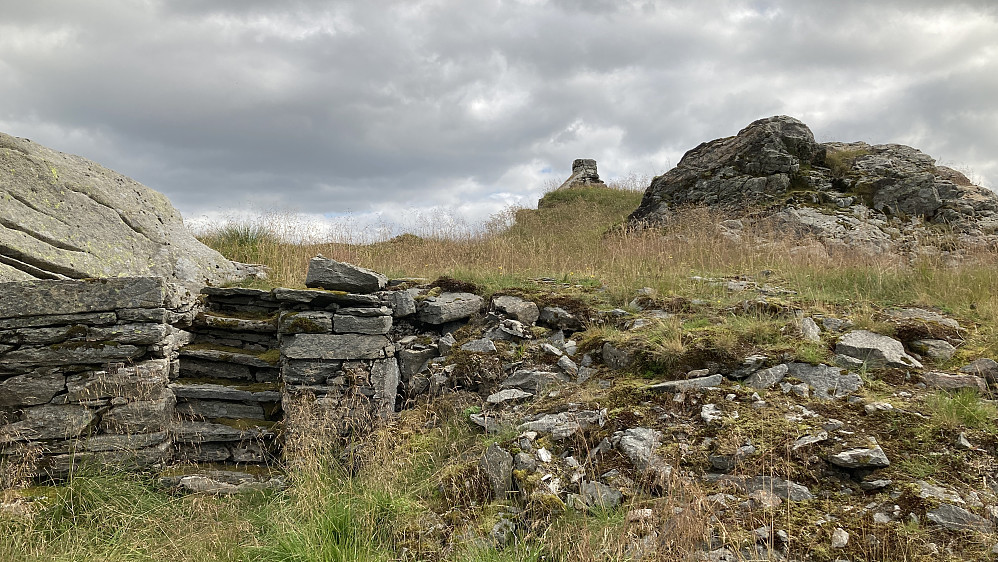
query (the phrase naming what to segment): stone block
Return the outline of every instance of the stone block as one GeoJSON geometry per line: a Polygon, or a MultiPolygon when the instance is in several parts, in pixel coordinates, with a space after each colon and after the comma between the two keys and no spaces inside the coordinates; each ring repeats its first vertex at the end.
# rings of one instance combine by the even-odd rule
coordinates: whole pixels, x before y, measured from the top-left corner
{"type": "Polygon", "coordinates": [[[282,344],[282,353],[286,358],[294,360],[307,359],[340,360],[377,359],[385,357],[385,349],[390,343],[387,337],[379,335],[336,334],[332,335],[320,334],[298,334],[287,337],[282,344]]]}
{"type": "Polygon", "coordinates": [[[307,287],[314,288],[320,287],[330,291],[342,291],[354,293],[369,293],[383,289],[387,284],[387,278],[383,275],[361,267],[318,256],[310,260],[305,283],[307,287]]]}
{"type": "Polygon", "coordinates": [[[47,280],[4,283],[4,289],[0,294],[0,318],[13,318],[31,316],[79,314],[134,308],[162,308],[165,303],[167,287],[162,277],[137,277],[79,281],[47,280]]]}

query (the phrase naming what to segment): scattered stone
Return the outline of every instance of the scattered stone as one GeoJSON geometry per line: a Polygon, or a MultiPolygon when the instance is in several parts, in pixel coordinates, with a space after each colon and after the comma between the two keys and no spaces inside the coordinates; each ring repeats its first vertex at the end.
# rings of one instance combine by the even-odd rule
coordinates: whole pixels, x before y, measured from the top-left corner
{"type": "Polygon", "coordinates": [[[462,345],[460,350],[478,353],[493,353],[497,351],[495,344],[487,338],[482,338],[480,339],[472,340],[462,345]]]}
{"type": "Polygon", "coordinates": [[[831,548],[836,549],[842,549],[846,547],[850,537],[849,533],[840,527],[833,530],[831,541],[831,548]]]}
{"type": "Polygon", "coordinates": [[[758,490],[768,491],[785,500],[796,501],[808,501],[815,498],[806,486],[786,479],[767,476],[757,476],[753,477],[726,475],[709,475],[705,476],[708,481],[714,481],[731,484],[744,493],[749,494],[758,490]]]}
{"type": "Polygon", "coordinates": [[[791,449],[795,451],[801,448],[825,441],[828,439],[828,433],[825,431],[821,431],[813,435],[806,435],[796,440],[791,449]]]}
{"type": "Polygon", "coordinates": [[[749,498],[754,506],[764,509],[771,508],[778,508],[783,502],[781,498],[772,492],[764,489],[757,489],[749,493],[749,498]]]}
{"type": "Polygon", "coordinates": [[[534,394],[538,394],[545,390],[560,385],[568,380],[563,375],[555,372],[523,369],[515,372],[501,383],[501,388],[516,388],[534,394]]]}
{"type": "Polygon", "coordinates": [[[485,450],[479,462],[479,469],[486,476],[495,498],[503,498],[512,488],[513,457],[505,449],[494,443],[485,450]]]}
{"type": "Polygon", "coordinates": [[[856,330],[846,334],[839,339],[835,348],[835,352],[864,361],[869,366],[875,368],[879,367],[922,368],[922,364],[906,353],[902,344],[895,339],[864,330],[856,330]]]}
{"type": "Polygon", "coordinates": [[[633,352],[627,350],[616,346],[609,342],[605,342],[602,348],[602,355],[604,364],[613,369],[626,369],[634,362],[634,356],[633,352]]]}
{"type": "Polygon", "coordinates": [[[942,362],[949,361],[954,355],[956,348],[946,341],[937,339],[924,339],[910,342],[909,346],[915,352],[931,359],[937,362],[942,362]]]}
{"type": "Polygon", "coordinates": [[[860,488],[867,492],[880,490],[886,488],[892,484],[892,480],[888,479],[876,479],[872,480],[865,480],[860,483],[860,488]]]}
{"type": "Polygon", "coordinates": [[[219,495],[232,495],[253,492],[284,489],[285,483],[281,478],[274,476],[262,476],[258,477],[244,472],[215,470],[203,473],[163,479],[164,483],[173,485],[185,492],[219,495]]]}
{"type": "Polygon", "coordinates": [[[889,466],[890,462],[882,448],[878,445],[874,439],[870,438],[872,446],[865,448],[853,448],[829,456],[828,460],[834,465],[850,469],[870,469],[881,468],[889,466]]]}
{"type": "Polygon", "coordinates": [[[926,516],[928,520],[952,531],[976,531],[986,533],[991,533],[994,529],[994,524],[987,520],[963,508],[946,503],[943,503],[937,508],[927,512],[926,516]]]}
{"type": "Polygon", "coordinates": [[[645,389],[656,392],[679,392],[692,389],[698,389],[716,387],[721,385],[724,379],[723,375],[717,374],[711,376],[682,380],[668,381],[648,386],[645,389]]]}
{"type": "Polygon", "coordinates": [[[456,344],[456,340],[452,333],[447,333],[441,337],[438,341],[438,345],[439,351],[441,355],[448,355],[456,344]]]}
{"type": "Polygon", "coordinates": [[[864,410],[866,414],[870,415],[883,412],[889,412],[895,409],[893,405],[889,403],[883,402],[877,402],[864,405],[864,410]]]}
{"type": "Polygon", "coordinates": [[[958,436],[956,441],[956,445],[962,448],[970,450],[976,449],[970,442],[967,438],[965,433],[961,432],[958,436]]]}
{"type": "Polygon", "coordinates": [[[582,323],[576,316],[559,307],[546,307],[540,311],[539,318],[539,322],[552,328],[564,330],[576,331],[582,329],[582,323]]]}
{"type": "Polygon", "coordinates": [[[558,367],[562,369],[567,375],[571,376],[575,376],[579,373],[579,369],[575,362],[571,360],[568,356],[561,356],[557,363],[558,367]]]}
{"type": "Polygon", "coordinates": [[[527,326],[523,323],[519,321],[510,319],[506,319],[501,321],[498,327],[499,331],[506,336],[504,339],[522,340],[527,339],[532,339],[532,335],[527,326]]]}
{"type": "Polygon", "coordinates": [[[549,343],[541,343],[541,349],[546,353],[553,356],[560,357],[563,355],[563,351],[559,349],[553,345],[549,343]]]}
{"type": "Polygon", "coordinates": [[[510,388],[501,390],[487,397],[486,402],[493,405],[499,405],[512,402],[519,402],[533,397],[534,395],[528,392],[513,388],[510,388]]]}
{"type": "Polygon", "coordinates": [[[330,291],[343,291],[349,293],[370,293],[384,289],[387,284],[387,278],[383,275],[361,267],[325,258],[320,255],[310,259],[305,285],[310,288],[320,288],[330,291]]]}
{"type": "Polygon", "coordinates": [[[751,374],[744,382],[749,386],[758,389],[765,389],[770,388],[783,380],[789,371],[788,364],[781,364],[770,368],[757,371],[751,374]]]}
{"type": "Polygon", "coordinates": [[[540,313],[536,304],[532,302],[513,296],[504,295],[495,297],[492,301],[494,307],[499,310],[514,317],[518,321],[527,325],[532,325],[538,320],[540,313]]]}
{"type": "Polygon", "coordinates": [[[564,412],[553,414],[545,414],[534,420],[523,423],[517,428],[522,431],[536,431],[540,433],[549,433],[555,441],[562,441],[586,431],[590,428],[596,426],[602,427],[606,420],[606,410],[597,411],[587,410],[575,412],[564,412]]]}
{"type": "Polygon", "coordinates": [[[800,322],[801,332],[805,340],[815,342],[821,342],[821,332],[819,327],[811,317],[803,317],[800,322]]]}
{"type": "Polygon", "coordinates": [[[994,384],[998,382],[998,362],[989,358],[979,358],[959,369],[960,373],[970,374],[983,377],[990,383],[994,384]]]}
{"type": "Polygon", "coordinates": [[[827,400],[845,397],[859,389],[862,385],[862,379],[857,375],[852,373],[842,374],[841,369],[820,364],[814,365],[803,363],[790,363],[788,367],[788,374],[801,380],[811,388],[819,399],[827,400]]]}
{"type": "Polygon", "coordinates": [[[700,416],[703,421],[708,425],[714,422],[722,420],[724,416],[723,410],[722,410],[715,404],[704,404],[701,409],[700,416]]]}
{"type": "Polygon", "coordinates": [[[951,374],[933,371],[926,371],[921,374],[923,382],[929,387],[950,390],[957,390],[963,388],[973,388],[983,393],[987,392],[987,384],[984,378],[970,374],[951,374]]]}
{"type": "Polygon", "coordinates": [[[586,505],[590,507],[604,510],[613,509],[620,505],[623,497],[621,492],[600,482],[582,480],[579,487],[581,495],[586,505]]]}

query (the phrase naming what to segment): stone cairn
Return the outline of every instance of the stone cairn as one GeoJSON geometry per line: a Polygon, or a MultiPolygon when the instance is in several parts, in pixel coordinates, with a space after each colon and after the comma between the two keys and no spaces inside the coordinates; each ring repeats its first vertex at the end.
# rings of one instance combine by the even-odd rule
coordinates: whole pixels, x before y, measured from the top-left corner
{"type": "Polygon", "coordinates": [[[427,366],[448,348],[452,332],[483,307],[483,300],[475,294],[389,287],[385,276],[354,266],[319,257],[311,260],[305,289],[204,288],[197,296],[160,278],[124,278],[94,281],[37,281],[0,284],[0,463],[32,462],[34,474],[62,475],[82,461],[139,466],[158,465],[172,459],[194,462],[266,463],[281,454],[280,426],[289,400],[308,400],[345,434],[397,410],[405,400],[443,389],[449,382],[444,374],[429,375],[427,366]]]}
{"type": "Polygon", "coordinates": [[[598,185],[603,187],[604,183],[598,176],[596,160],[592,159],[577,159],[573,161],[572,174],[558,189],[565,189],[573,187],[598,185]]]}

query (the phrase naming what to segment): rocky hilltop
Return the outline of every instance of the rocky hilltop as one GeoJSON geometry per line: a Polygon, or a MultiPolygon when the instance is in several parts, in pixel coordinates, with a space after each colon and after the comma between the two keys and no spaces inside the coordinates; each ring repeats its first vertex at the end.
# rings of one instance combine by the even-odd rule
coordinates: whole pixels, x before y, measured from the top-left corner
{"type": "Polygon", "coordinates": [[[756,120],[734,136],[706,142],[687,152],[675,168],[653,179],[639,208],[630,216],[631,225],[663,224],[678,207],[701,204],[728,210],[748,207],[761,211],[760,215],[777,221],[784,230],[819,239],[826,247],[847,246],[872,254],[892,252],[911,257],[928,253],[954,254],[955,247],[994,246],[998,241],[998,196],[993,191],[973,184],[961,172],[936,164],[934,159],[914,148],[897,144],[870,145],[863,142],[840,142],[816,143],[810,129],[803,122],[785,115],[756,120]],[[940,232],[950,235],[945,244],[937,243],[940,232]]]}
{"type": "Polygon", "coordinates": [[[156,276],[188,284],[216,283],[239,277],[237,266],[195,239],[186,229],[180,215],[165,196],[135,181],[82,157],[60,153],[27,140],[0,133],[0,163],[4,172],[0,177],[0,282],[39,279],[65,279],[156,276]]]}

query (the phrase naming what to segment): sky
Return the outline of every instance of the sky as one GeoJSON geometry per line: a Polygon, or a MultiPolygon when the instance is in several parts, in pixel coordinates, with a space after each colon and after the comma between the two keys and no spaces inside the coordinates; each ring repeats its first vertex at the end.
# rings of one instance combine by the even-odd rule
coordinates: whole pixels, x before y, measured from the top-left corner
{"type": "Polygon", "coordinates": [[[0,131],[94,160],[165,194],[191,223],[276,213],[346,221],[350,228],[406,228],[449,220],[475,225],[512,204],[531,208],[543,193],[567,179],[574,158],[596,158],[601,177],[642,185],[674,166],[686,151],[705,141],[730,136],[757,118],[788,114],[808,124],[818,140],[910,144],[988,187],[998,188],[998,1],[919,0],[655,1],[623,0],[287,0],[0,0],[0,131]]]}

